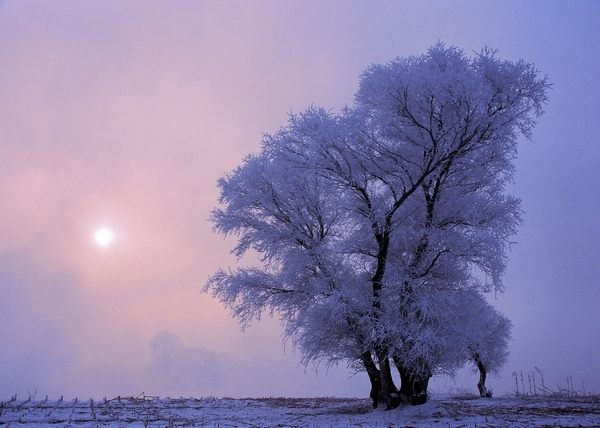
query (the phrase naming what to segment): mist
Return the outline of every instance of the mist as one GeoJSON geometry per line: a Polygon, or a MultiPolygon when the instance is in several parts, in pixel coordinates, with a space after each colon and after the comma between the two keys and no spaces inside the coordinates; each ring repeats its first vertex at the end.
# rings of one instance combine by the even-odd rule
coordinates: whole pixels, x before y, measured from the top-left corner
{"type": "MultiPolygon", "coordinates": [[[[510,360],[500,378],[488,382],[497,395],[515,390],[514,373],[542,370],[548,386],[562,385],[570,375],[577,389],[600,391],[600,311],[600,255],[599,199],[600,177],[599,84],[596,74],[600,66],[600,5],[596,2],[420,2],[298,1],[146,3],[131,1],[50,2],[0,1],[0,305],[0,398],[31,394],[72,397],[99,397],[120,395],[257,397],[262,396],[368,396],[368,379],[364,373],[355,374],[344,367],[303,367],[291,344],[284,341],[277,315],[265,317],[244,331],[215,298],[200,292],[205,282],[218,269],[238,264],[229,253],[235,241],[214,234],[208,217],[218,198],[217,179],[259,148],[263,132],[275,132],[289,116],[312,105],[337,110],[351,104],[360,73],[371,64],[422,53],[439,40],[471,52],[491,45],[502,59],[531,61],[553,82],[550,101],[530,141],[522,140],[512,192],[522,199],[524,223],[510,248],[505,293],[488,297],[514,324],[510,360]],[[114,241],[104,248],[97,245],[93,234],[105,226],[114,232],[114,241]]],[[[456,379],[434,379],[431,389],[475,388],[476,376],[466,370],[456,379]]]]}

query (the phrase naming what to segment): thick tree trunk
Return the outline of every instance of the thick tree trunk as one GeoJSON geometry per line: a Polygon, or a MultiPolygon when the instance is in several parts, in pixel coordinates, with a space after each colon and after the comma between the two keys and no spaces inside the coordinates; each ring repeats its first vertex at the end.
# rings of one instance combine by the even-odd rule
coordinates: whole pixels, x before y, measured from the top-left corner
{"type": "Polygon", "coordinates": [[[479,370],[480,376],[479,383],[478,381],[477,385],[481,398],[492,398],[492,392],[486,388],[486,382],[487,372],[485,366],[481,360],[478,354],[474,354],[474,359],[479,370]]]}
{"type": "Polygon", "coordinates": [[[410,374],[409,370],[404,367],[398,359],[393,359],[396,365],[400,374],[401,384],[399,395],[401,401],[413,405],[419,405],[427,403],[428,396],[427,392],[429,379],[432,377],[429,373],[425,376],[421,376],[410,374]]]}
{"type": "Polygon", "coordinates": [[[400,398],[403,403],[410,403],[410,398],[412,394],[412,389],[409,375],[408,370],[403,367],[399,362],[395,360],[395,363],[400,375],[401,383],[399,394],[400,398]]]}
{"type": "Polygon", "coordinates": [[[428,376],[414,376],[412,380],[412,389],[413,389],[410,402],[411,402],[411,405],[421,405],[426,403],[428,398],[427,390],[428,388],[428,383],[431,376],[427,375],[428,376]]]}
{"type": "MultiPolygon", "coordinates": [[[[373,222],[373,228],[375,232],[375,237],[378,244],[377,265],[376,271],[371,280],[373,289],[373,300],[374,318],[379,319],[381,308],[380,298],[383,285],[383,279],[386,267],[387,255],[390,240],[389,223],[392,220],[390,215],[386,221],[386,226],[383,233],[379,231],[379,225],[373,222]]],[[[378,397],[378,403],[385,403],[387,410],[392,409],[398,406],[399,402],[396,388],[393,382],[390,367],[388,350],[385,345],[380,344],[374,348],[379,367],[381,387],[378,397]]]]}
{"type": "Polygon", "coordinates": [[[364,352],[361,358],[365,367],[371,384],[370,398],[372,399],[373,407],[376,408],[378,404],[378,398],[381,391],[381,385],[380,372],[372,357],[371,352],[364,352]]]}
{"type": "Polygon", "coordinates": [[[381,385],[381,390],[378,397],[378,404],[382,403],[386,405],[388,410],[398,407],[400,403],[398,392],[394,384],[391,373],[391,369],[388,356],[387,351],[381,350],[377,352],[379,365],[381,385]]]}

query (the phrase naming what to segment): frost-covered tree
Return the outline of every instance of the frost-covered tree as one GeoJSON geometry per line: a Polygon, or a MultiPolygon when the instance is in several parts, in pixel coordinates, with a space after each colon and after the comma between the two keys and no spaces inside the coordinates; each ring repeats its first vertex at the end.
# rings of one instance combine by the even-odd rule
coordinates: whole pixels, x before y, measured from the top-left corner
{"type": "Polygon", "coordinates": [[[493,392],[486,387],[486,378],[488,373],[498,373],[507,361],[508,357],[508,342],[510,338],[510,330],[512,326],[510,320],[490,306],[481,295],[473,301],[467,301],[468,310],[463,313],[463,326],[461,330],[466,342],[467,358],[478,370],[480,377],[477,386],[481,397],[491,397],[493,392]]]}
{"type": "Polygon", "coordinates": [[[491,320],[505,319],[484,304],[482,293],[503,288],[501,277],[506,267],[506,244],[520,222],[519,200],[505,193],[505,185],[512,179],[518,134],[530,137],[534,122],[532,117],[541,114],[549,84],[530,63],[501,61],[489,48],[469,59],[461,50],[439,43],[422,56],[397,59],[385,65],[371,66],[362,76],[354,105],[337,114],[314,108],[290,117],[289,125],[264,138],[261,152],[247,157],[239,168],[219,179],[221,208],[214,209],[211,217],[217,231],[239,237],[233,253],[240,257],[252,248],[258,253],[263,265],[216,273],[204,288],[220,299],[245,326],[267,309],[279,313],[287,335],[300,350],[305,362],[346,362],[369,373],[372,399],[391,408],[404,396],[414,404],[425,403],[428,379],[434,374],[450,374],[469,361],[491,371],[505,360],[510,323],[488,330],[491,320]],[[400,392],[394,385],[390,365],[395,364],[401,376],[400,392]]]}

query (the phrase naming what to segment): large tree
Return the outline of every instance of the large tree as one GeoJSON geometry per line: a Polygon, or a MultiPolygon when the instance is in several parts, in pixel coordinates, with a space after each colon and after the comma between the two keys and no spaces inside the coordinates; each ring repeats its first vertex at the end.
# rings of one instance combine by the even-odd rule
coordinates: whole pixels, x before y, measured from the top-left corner
{"type": "Polygon", "coordinates": [[[504,362],[509,322],[494,331],[483,328],[500,316],[484,304],[482,293],[503,288],[501,278],[506,266],[506,244],[520,222],[519,200],[505,193],[505,185],[512,179],[518,134],[530,137],[536,115],[541,115],[549,84],[530,63],[502,61],[489,48],[469,59],[461,50],[438,43],[422,56],[397,59],[385,65],[374,65],[363,73],[354,105],[337,114],[314,108],[290,117],[288,125],[272,135],[265,136],[260,153],[247,157],[239,168],[219,179],[221,207],[211,213],[217,231],[239,237],[233,252],[240,258],[251,248],[257,252],[263,265],[216,273],[204,287],[220,299],[245,326],[267,309],[279,313],[286,333],[302,353],[304,361],[333,363],[344,360],[368,372],[373,400],[392,408],[404,397],[415,405],[426,401],[427,382],[433,374],[450,373],[470,360],[485,371],[485,361],[504,362]],[[390,366],[395,363],[401,378],[400,390],[395,389],[390,366]]]}

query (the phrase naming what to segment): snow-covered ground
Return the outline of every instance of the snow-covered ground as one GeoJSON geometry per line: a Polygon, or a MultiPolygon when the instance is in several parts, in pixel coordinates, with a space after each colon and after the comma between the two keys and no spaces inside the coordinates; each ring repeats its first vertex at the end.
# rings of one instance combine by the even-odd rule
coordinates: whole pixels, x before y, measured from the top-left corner
{"type": "Polygon", "coordinates": [[[162,399],[140,396],[96,401],[62,400],[22,401],[15,399],[0,403],[0,425],[14,427],[110,427],[289,427],[387,427],[578,427],[600,426],[600,396],[578,397],[503,397],[488,399],[481,399],[471,396],[437,396],[425,405],[416,407],[406,406],[390,411],[372,410],[369,400],[352,398],[305,398],[219,399],[213,398],[191,399],[162,399]]]}

